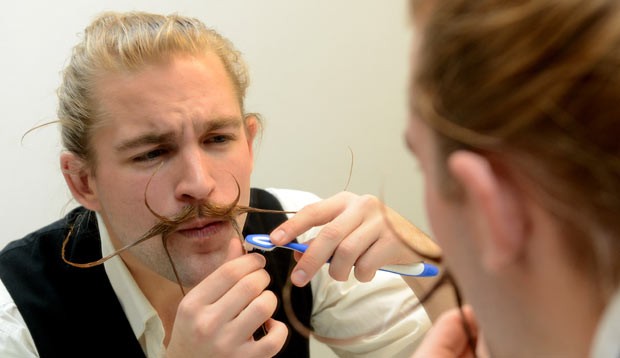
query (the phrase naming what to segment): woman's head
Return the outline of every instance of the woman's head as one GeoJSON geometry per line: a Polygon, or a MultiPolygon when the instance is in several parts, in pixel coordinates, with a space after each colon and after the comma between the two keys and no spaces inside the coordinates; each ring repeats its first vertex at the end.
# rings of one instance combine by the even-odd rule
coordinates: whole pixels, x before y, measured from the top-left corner
{"type": "Polygon", "coordinates": [[[100,15],[85,30],[82,41],[74,47],[70,60],[63,73],[62,83],[58,91],[59,102],[58,113],[63,146],[69,151],[81,158],[92,168],[96,167],[95,158],[90,141],[101,117],[98,99],[93,97],[99,79],[107,74],[129,74],[138,72],[148,64],[169,61],[173,56],[186,55],[199,57],[207,53],[215,53],[222,61],[236,89],[239,103],[242,110],[246,90],[248,85],[247,68],[239,53],[228,40],[206,26],[197,19],[175,15],[166,16],[139,12],[121,13],[108,12],[100,15]]]}
{"type": "MultiPolygon", "coordinates": [[[[602,284],[608,289],[617,287],[620,277],[620,226],[616,223],[620,210],[620,71],[620,3],[614,0],[515,1],[487,0],[447,0],[434,2],[432,11],[425,12],[420,46],[415,55],[411,99],[414,109],[432,128],[438,152],[438,163],[445,163],[450,154],[459,149],[467,149],[485,156],[495,166],[508,173],[527,190],[532,198],[553,215],[563,229],[568,252],[589,270],[604,278],[602,284]]],[[[459,191],[444,165],[442,188],[445,195],[458,200],[459,191]]]]}

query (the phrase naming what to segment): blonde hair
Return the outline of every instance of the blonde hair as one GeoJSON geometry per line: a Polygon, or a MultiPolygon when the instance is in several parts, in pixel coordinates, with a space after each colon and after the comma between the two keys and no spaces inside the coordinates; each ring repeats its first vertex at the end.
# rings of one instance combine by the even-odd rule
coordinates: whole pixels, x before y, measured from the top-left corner
{"type": "Polygon", "coordinates": [[[115,12],[107,12],[100,15],[85,29],[82,41],[74,47],[69,63],[63,71],[62,83],[58,90],[59,105],[57,113],[61,129],[61,138],[64,148],[80,157],[93,167],[95,158],[90,145],[90,139],[97,124],[97,100],[93,94],[97,77],[107,73],[119,73],[137,71],[146,64],[159,61],[164,61],[179,54],[200,56],[208,52],[216,53],[222,61],[236,89],[240,106],[243,112],[243,104],[248,82],[247,68],[240,55],[231,42],[213,30],[208,28],[199,20],[174,14],[168,16],[138,12],[119,13],[115,12]]]}
{"type": "Polygon", "coordinates": [[[563,224],[568,250],[574,259],[599,278],[606,294],[618,287],[620,280],[620,110],[620,3],[616,0],[542,0],[538,1],[480,0],[442,0],[436,2],[424,24],[424,36],[412,82],[412,101],[422,117],[435,129],[439,149],[444,159],[455,149],[466,148],[487,155],[497,167],[509,171],[536,191],[532,195],[563,224]]]}

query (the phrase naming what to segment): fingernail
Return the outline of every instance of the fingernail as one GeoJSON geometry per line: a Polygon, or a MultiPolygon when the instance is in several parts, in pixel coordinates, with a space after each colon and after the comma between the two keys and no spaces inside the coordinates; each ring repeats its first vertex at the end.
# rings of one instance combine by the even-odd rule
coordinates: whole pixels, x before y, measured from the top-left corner
{"type": "Polygon", "coordinates": [[[276,244],[280,244],[284,239],[286,235],[284,231],[280,229],[279,229],[272,233],[270,237],[272,242],[276,244]]]}
{"type": "Polygon", "coordinates": [[[307,276],[306,272],[300,269],[294,271],[291,275],[291,282],[297,286],[304,286],[307,282],[307,276]]]}

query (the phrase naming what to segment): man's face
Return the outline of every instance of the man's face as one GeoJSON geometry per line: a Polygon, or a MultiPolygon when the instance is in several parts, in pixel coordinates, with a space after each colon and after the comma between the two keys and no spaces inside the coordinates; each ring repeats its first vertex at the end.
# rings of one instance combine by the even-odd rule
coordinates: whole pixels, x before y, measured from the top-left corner
{"type": "MultiPolygon", "coordinates": [[[[230,204],[238,194],[235,178],[241,187],[239,204],[247,205],[249,201],[250,176],[253,164],[252,144],[257,124],[252,118],[246,130],[234,86],[219,58],[212,53],[199,57],[176,57],[170,61],[152,64],[137,72],[128,74],[107,74],[96,83],[95,93],[102,119],[92,139],[96,160],[95,175],[89,175],[89,182],[97,201],[93,208],[101,214],[114,244],[117,249],[134,242],[158,221],[145,205],[145,198],[156,213],[170,217],[188,205],[207,201],[220,204],[230,204]]],[[[239,245],[230,241],[238,239],[231,223],[204,216],[184,224],[167,237],[167,246],[183,284],[192,287],[227,260],[242,253],[239,245]]],[[[131,266],[150,269],[174,281],[174,275],[160,237],[154,237],[136,246],[123,258],[131,266]]]]}
{"type": "Polygon", "coordinates": [[[440,171],[435,144],[435,139],[432,131],[426,123],[421,119],[417,113],[413,112],[410,116],[405,134],[405,139],[410,150],[416,159],[424,181],[425,206],[434,236],[445,251],[445,244],[442,240],[446,233],[442,232],[446,225],[441,224],[450,218],[446,217],[449,212],[449,204],[441,191],[440,183],[443,181],[440,171]]]}
{"type": "MultiPolygon", "coordinates": [[[[442,248],[445,260],[453,269],[457,269],[456,276],[460,276],[462,272],[472,265],[468,262],[463,262],[462,258],[469,258],[464,253],[468,251],[468,239],[471,220],[468,219],[468,212],[463,210],[462,203],[446,193],[442,184],[446,183],[447,170],[445,160],[439,153],[436,134],[426,121],[421,117],[414,105],[416,93],[415,83],[412,87],[410,115],[405,133],[406,142],[411,152],[417,160],[424,182],[424,191],[425,207],[434,238],[442,248]]],[[[421,27],[414,32],[411,61],[412,70],[416,72],[416,66],[418,62],[420,40],[423,35],[423,28],[421,27]]]]}
{"type": "MultiPolygon", "coordinates": [[[[439,184],[442,179],[439,171],[437,154],[433,132],[429,126],[422,119],[415,106],[416,101],[415,98],[416,94],[415,83],[412,83],[410,97],[410,113],[405,134],[405,138],[408,148],[416,159],[424,181],[425,206],[434,235],[439,241],[443,235],[436,231],[443,225],[434,225],[436,220],[444,215],[443,211],[445,206],[440,190],[439,184]]],[[[416,11],[416,25],[412,36],[410,62],[412,74],[417,70],[418,59],[423,33],[423,28],[422,24],[424,19],[416,11]]]]}

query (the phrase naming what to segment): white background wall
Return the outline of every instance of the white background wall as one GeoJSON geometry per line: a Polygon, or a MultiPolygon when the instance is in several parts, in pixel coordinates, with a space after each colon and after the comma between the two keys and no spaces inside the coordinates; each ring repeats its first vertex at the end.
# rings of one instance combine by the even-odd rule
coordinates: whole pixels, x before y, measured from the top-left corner
{"type": "Polygon", "coordinates": [[[354,152],[354,165],[349,191],[376,194],[425,230],[426,222],[423,212],[421,182],[414,163],[404,146],[403,134],[406,118],[406,97],[410,30],[407,17],[406,0],[307,0],[299,1],[277,0],[121,0],[99,1],[67,0],[2,0],[0,10],[0,113],[1,192],[0,219],[5,233],[0,238],[0,247],[60,217],[74,205],[58,168],[58,155],[61,150],[57,126],[51,126],[33,131],[21,141],[22,135],[32,127],[55,119],[56,104],[55,91],[59,83],[61,70],[82,30],[98,12],[105,10],[141,10],[165,13],[175,12],[199,18],[231,40],[245,56],[250,68],[251,84],[246,104],[247,110],[262,113],[266,122],[263,140],[258,144],[253,185],[260,187],[287,187],[311,191],[323,196],[329,196],[343,189],[347,181],[351,159],[349,148],[354,152]]]}

